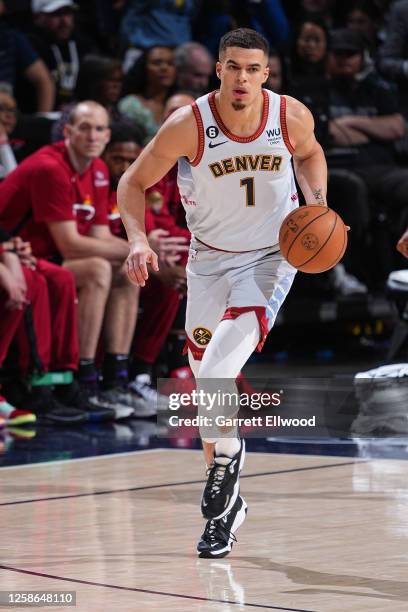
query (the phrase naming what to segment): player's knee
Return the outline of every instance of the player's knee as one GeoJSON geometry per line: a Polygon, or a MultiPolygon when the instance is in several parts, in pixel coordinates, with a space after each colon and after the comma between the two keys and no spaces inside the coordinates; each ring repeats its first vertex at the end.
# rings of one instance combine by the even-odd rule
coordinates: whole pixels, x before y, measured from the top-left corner
{"type": "Polygon", "coordinates": [[[86,278],[88,282],[95,285],[100,288],[106,289],[108,290],[110,288],[112,279],[112,269],[111,265],[109,261],[103,258],[99,257],[92,257],[87,260],[87,267],[86,278]]]}

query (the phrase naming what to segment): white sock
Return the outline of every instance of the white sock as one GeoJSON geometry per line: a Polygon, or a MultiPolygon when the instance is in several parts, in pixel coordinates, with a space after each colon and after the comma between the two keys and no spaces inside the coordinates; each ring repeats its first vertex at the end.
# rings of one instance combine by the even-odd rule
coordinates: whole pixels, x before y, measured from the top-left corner
{"type": "Polygon", "coordinates": [[[221,438],[216,442],[215,449],[215,456],[222,455],[232,458],[240,449],[240,440],[236,438],[221,438]]]}

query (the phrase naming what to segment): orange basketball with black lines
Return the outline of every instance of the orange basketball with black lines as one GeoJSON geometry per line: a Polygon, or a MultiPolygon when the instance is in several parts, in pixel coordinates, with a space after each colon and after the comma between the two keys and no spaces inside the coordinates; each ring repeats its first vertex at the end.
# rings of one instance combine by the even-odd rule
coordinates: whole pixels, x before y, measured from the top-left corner
{"type": "Polygon", "coordinates": [[[290,264],[302,272],[313,273],[320,273],[328,270],[335,266],[342,258],[346,249],[348,240],[346,227],[340,216],[333,210],[324,206],[311,205],[307,206],[301,206],[287,215],[282,223],[279,234],[279,241],[281,253],[290,264]]]}

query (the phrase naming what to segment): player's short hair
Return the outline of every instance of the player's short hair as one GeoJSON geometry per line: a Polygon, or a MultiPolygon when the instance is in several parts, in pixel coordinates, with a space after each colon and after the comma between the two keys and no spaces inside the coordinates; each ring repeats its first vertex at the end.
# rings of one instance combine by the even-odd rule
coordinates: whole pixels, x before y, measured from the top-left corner
{"type": "Polygon", "coordinates": [[[267,40],[263,35],[252,29],[246,28],[239,28],[228,32],[221,38],[219,46],[219,57],[230,47],[238,47],[246,49],[261,49],[267,57],[269,54],[269,44],[267,40]]]}

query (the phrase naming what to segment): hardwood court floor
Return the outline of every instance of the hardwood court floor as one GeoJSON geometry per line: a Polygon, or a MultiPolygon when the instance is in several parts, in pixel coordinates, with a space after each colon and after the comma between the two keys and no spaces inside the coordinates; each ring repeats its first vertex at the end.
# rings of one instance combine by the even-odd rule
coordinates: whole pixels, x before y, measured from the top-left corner
{"type": "Polygon", "coordinates": [[[196,558],[195,545],[204,525],[198,510],[203,475],[200,451],[160,450],[147,452],[1,469],[1,535],[0,590],[76,590],[77,608],[32,608],[48,610],[74,610],[82,612],[163,612],[224,612],[260,610],[294,610],[302,612],[406,612],[408,608],[408,502],[406,462],[395,460],[364,460],[349,458],[294,455],[248,454],[240,489],[249,505],[248,519],[238,533],[238,541],[229,557],[216,561],[196,558]]]}

